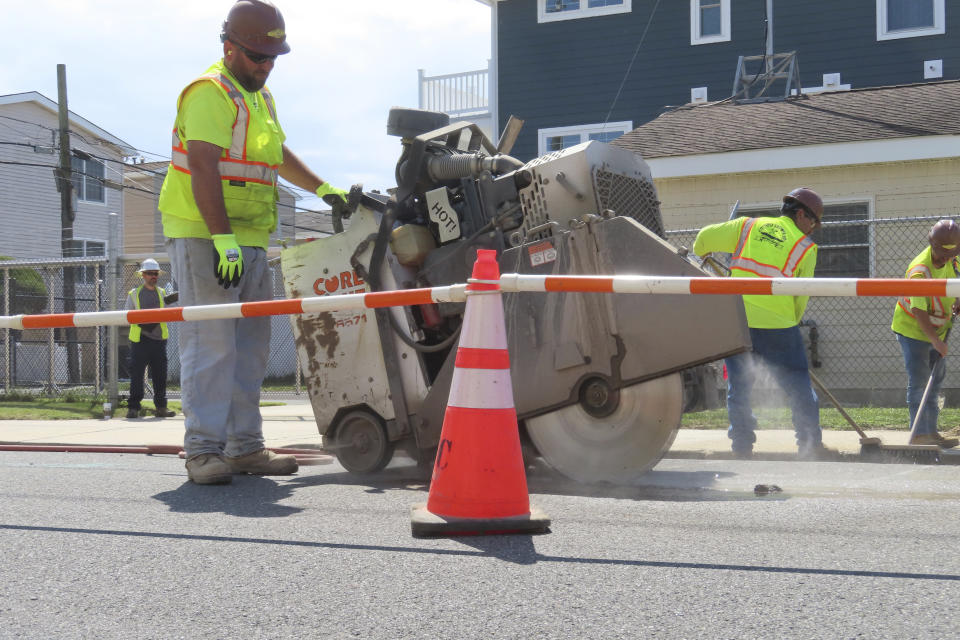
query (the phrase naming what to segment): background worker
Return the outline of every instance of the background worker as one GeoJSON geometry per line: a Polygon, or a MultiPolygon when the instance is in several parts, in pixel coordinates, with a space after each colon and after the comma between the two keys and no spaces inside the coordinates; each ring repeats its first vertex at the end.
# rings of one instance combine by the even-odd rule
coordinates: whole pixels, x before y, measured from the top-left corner
{"type": "MultiPolygon", "coordinates": [[[[936,366],[938,360],[946,357],[948,349],[945,339],[953,318],[960,308],[957,298],[946,297],[903,297],[897,300],[891,327],[901,347],[908,379],[906,394],[911,426],[917,424],[909,444],[937,445],[946,448],[958,446],[960,440],[944,437],[937,431],[939,408],[937,397],[946,373],[946,362],[936,366]],[[917,416],[928,381],[931,386],[919,420],[917,416]]],[[[931,229],[928,236],[929,244],[908,266],[905,277],[912,279],[933,278],[937,279],[956,278],[960,276],[957,258],[960,253],[960,226],[952,220],[939,220],[931,229]]]]}
{"type": "MultiPolygon", "coordinates": [[[[285,135],[278,121],[276,104],[265,84],[278,55],[289,53],[283,17],[272,3],[259,0],[240,0],[232,6],[222,28],[223,57],[184,89],[178,97],[171,166],[164,181],[159,202],[169,253],[183,306],[268,300],[273,298],[273,285],[266,254],[270,234],[277,226],[277,175],[322,197],[346,199],[346,192],[321,181],[284,143],[285,135]]],[[[294,456],[275,454],[265,448],[258,400],[270,352],[270,317],[185,322],[180,331],[181,384],[186,430],[184,443],[188,478],[198,484],[230,483],[232,473],[283,475],[295,473],[298,467],[294,456]]]]}
{"type": "MultiPolygon", "coordinates": [[[[149,323],[145,324],[131,324],[129,332],[130,350],[129,355],[130,389],[127,415],[128,419],[140,417],[141,404],[144,394],[144,372],[149,365],[153,388],[155,411],[156,416],[162,418],[176,415],[167,406],[166,392],[168,327],[166,323],[149,323]]],[[[129,291],[125,306],[127,310],[162,308],[169,302],[175,300],[176,294],[169,294],[157,284],[161,270],[156,260],[149,258],[143,261],[137,273],[142,277],[143,283],[129,291]]]]}
{"type": "MultiPolygon", "coordinates": [[[[836,453],[822,444],[818,399],[812,387],[803,339],[798,326],[808,302],[808,296],[782,296],[744,295],[743,299],[753,351],[726,358],[728,378],[727,408],[730,422],[728,433],[734,454],[741,458],[751,458],[757,422],[751,407],[751,394],[756,378],[755,363],[765,364],[788,398],[798,447],[798,456],[802,459],[817,459],[836,453]]],[[[704,227],[695,238],[694,252],[701,257],[713,252],[732,253],[731,276],[747,278],[768,277],[813,277],[817,258],[817,246],[809,236],[820,226],[823,213],[822,198],[811,189],[802,186],[784,196],[779,217],[740,218],[704,227]]]]}

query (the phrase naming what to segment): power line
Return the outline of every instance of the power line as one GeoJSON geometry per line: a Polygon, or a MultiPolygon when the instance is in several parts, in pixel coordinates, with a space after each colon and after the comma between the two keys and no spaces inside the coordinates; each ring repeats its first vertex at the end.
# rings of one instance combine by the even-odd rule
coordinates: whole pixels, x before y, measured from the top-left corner
{"type": "MultiPolygon", "coordinates": [[[[322,215],[331,215],[331,211],[311,209],[294,204],[292,205],[278,200],[274,202],[278,207],[322,215]]],[[[6,161],[0,160],[0,165],[5,165],[46,168],[51,169],[56,169],[58,165],[52,164],[33,163],[18,161],[6,161]]],[[[122,184],[117,184],[115,188],[119,190],[130,190],[145,193],[155,197],[159,195],[157,192],[142,187],[122,184]]],[[[76,176],[83,176],[92,178],[96,180],[104,181],[104,178],[90,173],[73,170],[72,174],[76,176]]],[[[129,180],[129,176],[121,175],[129,180]]],[[[157,171],[157,175],[163,175],[163,174],[157,171]]]]}
{"type": "MultiPolygon", "coordinates": [[[[34,122],[8,116],[0,115],[3,118],[35,126],[56,133],[58,129],[38,122],[34,122]]],[[[307,197],[315,197],[314,193],[285,181],[284,185],[296,194],[307,197]]],[[[78,137],[89,145],[99,147],[108,142],[101,139],[95,142],[91,142],[81,133],[71,128],[69,133],[78,137]]],[[[138,167],[139,165],[125,163],[114,158],[109,158],[85,151],[90,156],[106,162],[114,162],[127,166],[138,167]]],[[[137,153],[150,155],[161,159],[160,161],[170,161],[170,157],[133,147],[137,153]]],[[[138,170],[159,175],[166,175],[164,172],[140,166],[138,170]]],[[[115,172],[121,179],[125,177],[121,171],[111,168],[109,169],[115,172]]],[[[324,212],[303,208],[304,211],[319,213],[324,212]]]]}
{"type": "Polygon", "coordinates": [[[609,121],[613,110],[621,94],[636,58],[643,43],[659,5],[660,0],[657,0],[651,12],[646,25],[622,80],[605,119],[603,124],[606,125],[609,121]]]}

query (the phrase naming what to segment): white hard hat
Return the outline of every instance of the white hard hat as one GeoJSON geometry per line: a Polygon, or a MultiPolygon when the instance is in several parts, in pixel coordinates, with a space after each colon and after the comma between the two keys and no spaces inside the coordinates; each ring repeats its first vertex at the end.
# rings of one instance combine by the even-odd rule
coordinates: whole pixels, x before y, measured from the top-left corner
{"type": "Polygon", "coordinates": [[[140,270],[138,269],[137,273],[141,273],[144,271],[161,271],[160,267],[158,263],[155,259],[151,258],[146,258],[141,264],[140,270]]]}

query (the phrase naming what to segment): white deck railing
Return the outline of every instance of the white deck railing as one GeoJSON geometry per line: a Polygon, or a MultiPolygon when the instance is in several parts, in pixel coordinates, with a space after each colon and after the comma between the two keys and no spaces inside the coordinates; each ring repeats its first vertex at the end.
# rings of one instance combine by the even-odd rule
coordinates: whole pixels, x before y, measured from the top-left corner
{"type": "Polygon", "coordinates": [[[459,116],[490,113],[489,99],[488,70],[486,69],[444,75],[426,76],[421,68],[418,72],[419,78],[419,108],[427,110],[443,112],[455,117],[459,116]]]}

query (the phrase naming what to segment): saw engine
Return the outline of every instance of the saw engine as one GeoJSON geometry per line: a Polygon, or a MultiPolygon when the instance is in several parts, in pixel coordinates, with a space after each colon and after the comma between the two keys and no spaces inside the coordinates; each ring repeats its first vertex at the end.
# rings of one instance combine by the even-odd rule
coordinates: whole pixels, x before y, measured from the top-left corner
{"type": "MultiPolygon", "coordinates": [[[[478,249],[496,249],[501,271],[547,275],[588,274],[707,275],[665,241],[658,200],[649,169],[638,154],[594,140],[523,163],[499,151],[474,123],[451,123],[445,114],[409,109],[392,109],[387,132],[401,137],[402,151],[396,170],[397,188],[388,196],[363,193],[354,211],[334,213],[351,219],[343,232],[285,249],[280,256],[288,296],[297,297],[438,286],[467,282],[478,249]]],[[[683,372],[750,347],[742,303],[738,297],[713,297],[707,302],[693,296],[559,293],[504,293],[504,306],[514,395],[526,455],[539,456],[560,472],[579,481],[629,482],[657,463],[674,438],[684,409],[683,372]]],[[[450,386],[464,304],[444,303],[291,317],[301,365],[323,443],[350,472],[371,473],[386,467],[398,445],[424,465],[433,463],[450,386]]]]}

